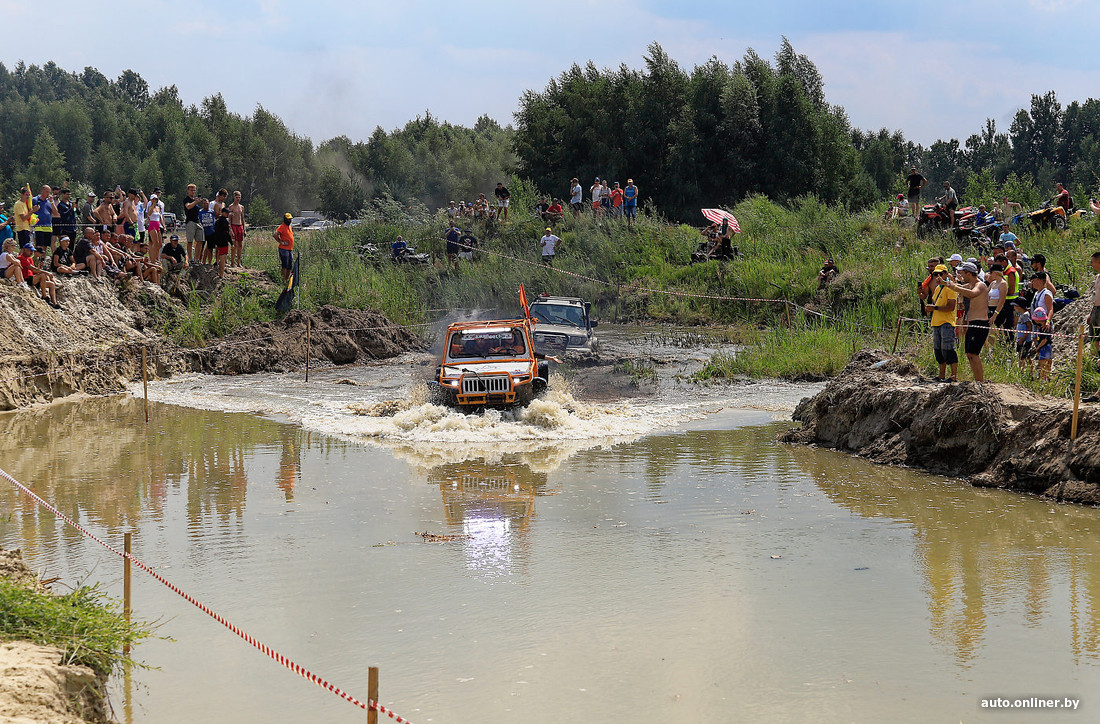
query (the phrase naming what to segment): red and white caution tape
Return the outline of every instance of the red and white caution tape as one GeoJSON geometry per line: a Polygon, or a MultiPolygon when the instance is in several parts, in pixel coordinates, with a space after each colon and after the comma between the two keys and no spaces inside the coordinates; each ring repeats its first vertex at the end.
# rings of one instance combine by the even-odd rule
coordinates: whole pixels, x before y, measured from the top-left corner
{"type": "Polygon", "coordinates": [[[377,702],[369,699],[364,702],[351,695],[308,670],[253,637],[225,618],[182,590],[131,554],[121,551],[97,537],[36,494],[5,471],[0,468],[0,476],[28,496],[38,505],[51,512],[70,526],[116,555],[130,560],[133,565],[145,572],[267,656],[300,676],[322,688],[327,690],[361,709],[373,709],[402,724],[411,724],[409,721],[377,702]]]}

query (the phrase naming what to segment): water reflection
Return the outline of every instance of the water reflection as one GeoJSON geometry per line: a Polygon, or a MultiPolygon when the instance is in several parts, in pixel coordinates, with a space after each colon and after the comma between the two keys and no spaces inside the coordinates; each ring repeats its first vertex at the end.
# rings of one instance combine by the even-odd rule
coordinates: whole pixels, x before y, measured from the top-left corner
{"type": "MultiPolygon", "coordinates": [[[[76,520],[87,520],[113,531],[138,529],[144,521],[163,522],[167,497],[177,494],[183,498],[188,531],[192,540],[240,528],[250,481],[250,461],[258,453],[279,451],[274,486],[291,502],[300,474],[302,445],[305,432],[251,415],[188,410],[164,405],[152,405],[148,428],[143,423],[142,402],[126,396],[116,397],[58,403],[46,411],[33,409],[0,415],[0,459],[5,469],[76,520]]],[[[32,556],[40,546],[49,550],[59,538],[69,546],[80,546],[80,534],[65,526],[59,526],[52,514],[38,510],[31,500],[7,486],[0,489],[0,503],[17,519],[27,553],[32,556]]],[[[346,443],[326,438],[322,447],[342,449],[346,443]]]]}
{"type": "Polygon", "coordinates": [[[828,451],[790,446],[789,455],[831,500],[860,516],[902,521],[915,532],[915,560],[924,578],[932,637],[950,650],[958,663],[967,667],[979,657],[993,616],[1007,616],[1035,628],[1054,624],[1056,619],[1068,616],[1070,643],[1075,661],[1100,661],[1100,563],[1095,542],[1100,536],[1100,517],[1095,509],[1059,505],[997,491],[977,491],[958,481],[934,478],[903,469],[884,469],[828,451]]]}
{"type": "Polygon", "coordinates": [[[536,497],[559,494],[560,490],[549,485],[547,472],[533,469],[521,455],[505,455],[498,458],[481,458],[439,465],[426,470],[427,483],[440,488],[446,522],[469,538],[464,543],[468,568],[482,573],[506,575],[516,573],[526,573],[531,551],[530,528],[536,514],[535,507],[536,497]]]}

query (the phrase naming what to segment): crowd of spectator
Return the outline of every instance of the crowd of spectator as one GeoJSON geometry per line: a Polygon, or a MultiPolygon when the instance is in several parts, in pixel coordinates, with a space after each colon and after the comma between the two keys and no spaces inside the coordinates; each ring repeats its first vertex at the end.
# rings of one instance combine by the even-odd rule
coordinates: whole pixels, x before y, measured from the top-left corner
{"type": "Polygon", "coordinates": [[[231,195],[223,188],[212,194],[214,200],[198,197],[192,184],[183,205],[186,245],[175,232],[175,215],[167,212],[159,187],[148,196],[139,188],[124,190],[119,186],[98,196],[89,192],[81,205],[74,200],[70,188],[54,189],[44,184],[34,196],[29,184],[19,190],[10,212],[0,200],[0,278],[14,285],[25,284],[37,290],[47,303],[59,309],[57,290],[62,280],[83,274],[98,282],[134,279],[158,285],[165,275],[179,274],[189,263],[216,265],[218,276],[224,275],[227,259],[235,266],[243,266],[245,214],[239,190],[231,195]]]}
{"type": "MultiPolygon", "coordinates": [[[[1019,246],[1019,240],[1012,232],[1003,232],[986,256],[965,258],[957,253],[945,258],[935,257],[928,260],[928,275],[920,285],[923,312],[931,315],[933,353],[939,365],[938,381],[958,382],[958,347],[962,347],[975,381],[984,382],[983,351],[996,344],[1014,345],[1020,369],[1030,373],[1036,370],[1040,379],[1049,379],[1054,356],[1052,320],[1055,312],[1076,299],[1076,291],[1056,284],[1041,252],[1028,256],[1019,246]]],[[[1088,323],[1094,353],[1100,354],[1100,251],[1089,259],[1090,268],[1097,274],[1091,286],[1092,310],[1088,323]]]]}

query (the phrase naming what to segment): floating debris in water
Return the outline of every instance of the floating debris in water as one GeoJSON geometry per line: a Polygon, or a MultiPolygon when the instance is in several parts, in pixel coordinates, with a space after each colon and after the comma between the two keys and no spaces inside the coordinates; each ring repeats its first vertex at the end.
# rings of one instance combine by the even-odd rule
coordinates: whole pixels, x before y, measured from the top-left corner
{"type": "Polygon", "coordinates": [[[464,540],[471,538],[471,535],[461,534],[456,534],[452,535],[444,534],[436,534],[425,531],[426,532],[416,532],[415,535],[419,536],[425,540],[431,542],[444,542],[464,540]]]}

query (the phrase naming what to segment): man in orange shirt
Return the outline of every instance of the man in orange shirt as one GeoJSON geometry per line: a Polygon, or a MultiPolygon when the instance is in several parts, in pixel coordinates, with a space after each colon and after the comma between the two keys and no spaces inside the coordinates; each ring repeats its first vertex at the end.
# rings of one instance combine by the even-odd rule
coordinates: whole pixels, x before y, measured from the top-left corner
{"type": "Polygon", "coordinates": [[[624,194],[620,186],[619,182],[615,182],[611,194],[612,215],[616,217],[621,215],[624,194]]]}
{"type": "Polygon", "coordinates": [[[283,223],[279,225],[273,233],[273,237],[278,243],[278,249],[281,265],[281,272],[284,282],[288,281],[292,268],[294,239],[293,232],[290,225],[293,217],[290,213],[285,213],[283,223]]]}

